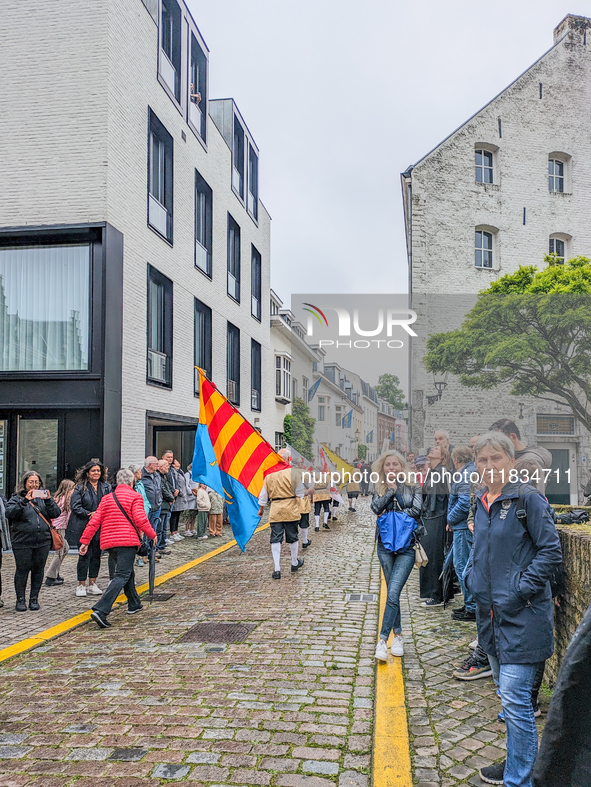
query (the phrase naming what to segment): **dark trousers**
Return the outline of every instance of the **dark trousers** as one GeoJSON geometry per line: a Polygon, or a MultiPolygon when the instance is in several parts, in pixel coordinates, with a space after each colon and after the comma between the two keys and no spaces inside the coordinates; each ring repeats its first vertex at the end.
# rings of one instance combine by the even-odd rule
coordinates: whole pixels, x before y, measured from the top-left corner
{"type": "Polygon", "coordinates": [[[2,579],[1,575],[2,559],[2,548],[0,544],[0,598],[2,594],[2,579]]]}
{"type": "Polygon", "coordinates": [[[446,537],[446,513],[438,517],[422,519],[428,533],[421,538],[421,543],[427,554],[429,561],[427,566],[420,568],[420,597],[434,600],[440,603],[443,599],[442,583],[439,578],[443,568],[446,537]]]}
{"type": "Polygon", "coordinates": [[[100,569],[101,558],[100,537],[100,530],[94,536],[88,546],[88,552],[84,555],[79,555],[77,566],[77,578],[79,582],[85,582],[87,578],[97,579],[100,569]]]}
{"type": "Polygon", "coordinates": [[[14,582],[17,599],[25,597],[26,588],[29,572],[31,576],[30,597],[35,598],[38,596],[43,581],[45,565],[51,548],[51,542],[45,545],[38,547],[25,547],[13,546],[13,551],[16,567],[14,582]]]}
{"type": "Polygon", "coordinates": [[[179,522],[182,511],[172,511],[170,519],[170,532],[171,534],[178,531],[179,527],[179,522]]]}
{"type": "Polygon", "coordinates": [[[93,606],[94,610],[99,611],[108,616],[115,601],[123,590],[128,601],[128,608],[132,610],[141,607],[141,601],[135,587],[134,565],[138,547],[133,546],[125,547],[126,546],[109,548],[108,552],[115,562],[115,573],[107,588],[97,603],[93,606]]]}

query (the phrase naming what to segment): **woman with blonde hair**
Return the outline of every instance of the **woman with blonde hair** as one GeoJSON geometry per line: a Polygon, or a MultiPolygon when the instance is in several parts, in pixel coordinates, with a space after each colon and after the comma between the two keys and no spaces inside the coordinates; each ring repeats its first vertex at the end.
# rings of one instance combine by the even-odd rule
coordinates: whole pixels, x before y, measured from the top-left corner
{"type": "Polygon", "coordinates": [[[69,479],[63,479],[56,492],[54,499],[61,511],[61,515],[53,521],[53,527],[60,531],[63,538],[63,545],[60,551],[56,552],[50,564],[46,574],[45,585],[49,587],[63,584],[64,580],[59,573],[63,560],[68,553],[69,547],[65,534],[68,524],[71,512],[70,507],[70,499],[75,485],[73,481],[69,479]]]}
{"type": "MultiPolygon", "coordinates": [[[[394,551],[387,549],[382,542],[378,526],[376,525],[377,552],[387,587],[387,599],[383,617],[379,640],[375,652],[375,658],[380,661],[387,661],[388,655],[387,643],[392,629],[395,633],[391,650],[392,656],[404,656],[404,651],[401,624],[400,595],[415,563],[414,535],[404,548],[394,551]]],[[[377,459],[372,468],[372,477],[375,472],[379,476],[376,485],[377,492],[373,494],[371,510],[379,517],[389,511],[403,512],[417,521],[420,517],[422,501],[421,487],[412,481],[408,465],[403,455],[396,451],[392,450],[383,454],[377,459]]]]}

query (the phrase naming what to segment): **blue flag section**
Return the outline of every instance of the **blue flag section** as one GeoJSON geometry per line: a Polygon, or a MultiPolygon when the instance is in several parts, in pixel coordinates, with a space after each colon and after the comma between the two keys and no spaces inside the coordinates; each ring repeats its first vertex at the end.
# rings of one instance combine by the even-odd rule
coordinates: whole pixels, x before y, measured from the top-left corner
{"type": "Polygon", "coordinates": [[[351,411],[343,417],[342,422],[342,427],[345,428],[351,428],[352,426],[352,422],[353,410],[349,410],[351,411]]]}
{"type": "Polygon", "coordinates": [[[321,378],[319,378],[309,390],[308,393],[308,402],[312,401],[320,384],[321,380],[321,378]]]}
{"type": "Polygon", "coordinates": [[[372,430],[367,434],[366,441],[368,443],[373,443],[373,430],[372,430]]]}

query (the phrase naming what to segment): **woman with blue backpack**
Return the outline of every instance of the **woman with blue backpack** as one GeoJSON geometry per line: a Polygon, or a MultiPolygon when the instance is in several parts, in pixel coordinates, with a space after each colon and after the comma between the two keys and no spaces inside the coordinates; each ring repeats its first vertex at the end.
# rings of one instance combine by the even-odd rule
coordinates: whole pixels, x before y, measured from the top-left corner
{"type": "Polygon", "coordinates": [[[387,661],[388,655],[387,643],[392,629],[395,635],[391,649],[392,656],[404,656],[404,651],[401,624],[400,595],[415,563],[415,551],[414,547],[422,503],[422,493],[420,485],[409,483],[409,467],[404,457],[399,452],[392,450],[381,455],[371,468],[379,477],[371,505],[372,512],[378,516],[376,527],[377,552],[383,572],[387,588],[387,599],[379,638],[374,657],[380,661],[387,661]]]}

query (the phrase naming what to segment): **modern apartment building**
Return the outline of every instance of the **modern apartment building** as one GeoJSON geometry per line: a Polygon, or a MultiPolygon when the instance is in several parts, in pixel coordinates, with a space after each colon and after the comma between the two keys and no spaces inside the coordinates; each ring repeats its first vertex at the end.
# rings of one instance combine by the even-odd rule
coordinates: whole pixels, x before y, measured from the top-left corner
{"type": "Polygon", "coordinates": [[[259,196],[259,151],[245,120],[232,99],[212,100],[208,89],[209,50],[183,0],[80,0],[70,5],[38,0],[34,14],[26,14],[18,0],[5,0],[0,17],[0,37],[2,41],[0,175],[4,193],[0,213],[0,491],[9,491],[22,470],[36,468],[50,487],[91,457],[101,457],[112,469],[171,446],[185,465],[191,460],[199,407],[194,366],[202,366],[224,394],[272,441],[274,407],[269,322],[270,218],[259,196]]]}
{"type": "Polygon", "coordinates": [[[581,482],[586,479],[591,449],[589,435],[575,420],[569,409],[548,401],[510,395],[507,389],[484,391],[462,387],[452,375],[435,378],[422,365],[429,333],[459,328],[477,293],[505,274],[516,271],[520,265],[544,266],[544,254],[551,253],[565,259],[578,255],[591,256],[591,135],[591,19],[568,15],[554,31],[554,45],[522,75],[402,175],[402,181],[412,306],[420,315],[415,326],[419,336],[413,340],[411,369],[412,447],[416,453],[433,444],[433,434],[438,427],[449,431],[452,445],[464,443],[502,416],[517,422],[524,442],[541,444],[553,452],[553,470],[561,470],[560,481],[553,480],[545,487],[551,502],[577,502],[581,482]]]}

